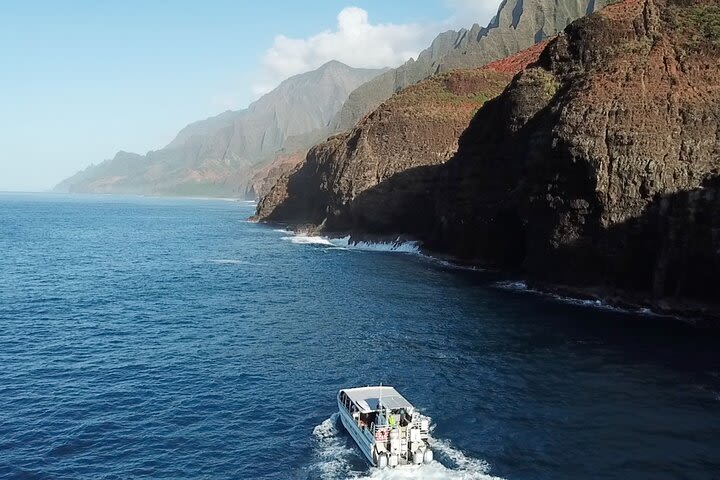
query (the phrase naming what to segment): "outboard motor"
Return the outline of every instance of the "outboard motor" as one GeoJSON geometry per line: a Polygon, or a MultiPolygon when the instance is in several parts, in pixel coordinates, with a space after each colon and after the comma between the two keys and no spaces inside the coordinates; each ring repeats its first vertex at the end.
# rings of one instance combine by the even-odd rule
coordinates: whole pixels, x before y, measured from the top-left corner
{"type": "Polygon", "coordinates": [[[433,459],[433,453],[431,449],[427,448],[424,453],[423,458],[424,463],[427,464],[432,463],[433,459]]]}
{"type": "Polygon", "coordinates": [[[399,455],[401,451],[401,442],[398,429],[392,429],[389,436],[390,440],[390,452],[395,455],[399,455]]]}

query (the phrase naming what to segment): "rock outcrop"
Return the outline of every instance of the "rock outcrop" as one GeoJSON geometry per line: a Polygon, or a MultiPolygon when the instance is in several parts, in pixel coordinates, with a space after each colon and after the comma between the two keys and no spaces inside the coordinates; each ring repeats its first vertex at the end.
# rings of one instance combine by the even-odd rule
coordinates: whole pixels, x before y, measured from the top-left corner
{"type": "Polygon", "coordinates": [[[278,155],[273,161],[267,164],[255,172],[250,181],[244,196],[249,199],[260,199],[266,196],[277,182],[285,175],[293,169],[304,160],[307,152],[297,152],[295,153],[278,155]]]}
{"type": "Polygon", "coordinates": [[[484,28],[475,23],[470,29],[452,30],[440,34],[427,49],[420,53],[417,59],[412,59],[400,67],[388,71],[356,89],[352,92],[335,119],[334,124],[335,132],[343,132],[351,128],[363,117],[398,91],[433,75],[453,70],[480,67],[490,62],[510,56],[562,31],[570,22],[603,7],[609,0],[504,0],[492,21],[484,28]]]}
{"type": "MultiPolygon", "coordinates": [[[[424,191],[414,197],[412,204],[395,215],[408,217],[401,230],[422,240],[426,248],[492,267],[521,272],[537,285],[597,295],[666,312],[719,318],[720,308],[720,215],[720,9],[716,2],[685,0],[626,0],[573,23],[543,51],[537,64],[524,70],[499,97],[485,103],[460,138],[457,155],[443,164],[401,171],[349,200],[352,205],[327,204],[323,226],[363,233],[370,218],[374,233],[397,233],[374,219],[385,217],[384,189],[399,191],[421,183],[424,191]]],[[[354,178],[342,162],[332,162],[322,173],[299,169],[305,184],[332,177],[333,189],[354,178]]],[[[297,211],[285,206],[294,222],[316,222],[321,216],[317,207],[297,211]]],[[[291,176],[285,204],[294,205],[291,176]]]]}
{"type": "Polygon", "coordinates": [[[380,74],[382,70],[352,68],[333,60],[314,71],[292,77],[242,111],[229,111],[208,119],[189,125],[179,132],[175,139],[163,149],[149,152],[143,156],[121,152],[112,159],[90,167],[60,183],[56,190],[89,193],[113,193],[244,196],[251,178],[262,165],[272,162],[276,156],[296,152],[305,152],[312,145],[326,138],[330,132],[329,125],[349,95],[355,88],[380,74]]]}

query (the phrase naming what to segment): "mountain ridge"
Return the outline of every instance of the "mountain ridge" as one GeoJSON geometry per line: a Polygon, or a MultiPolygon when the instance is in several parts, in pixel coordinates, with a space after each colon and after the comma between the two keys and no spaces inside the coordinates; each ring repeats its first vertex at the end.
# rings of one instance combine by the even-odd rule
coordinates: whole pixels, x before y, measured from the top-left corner
{"type": "Polygon", "coordinates": [[[562,31],[570,22],[603,7],[609,0],[503,0],[496,14],[485,28],[476,23],[468,29],[450,30],[442,33],[435,38],[429,47],[421,52],[417,58],[382,74],[353,91],[333,121],[334,132],[341,132],[350,129],[364,116],[400,90],[435,74],[457,69],[479,67],[490,62],[510,56],[562,31]]]}
{"type": "Polygon", "coordinates": [[[113,158],[91,166],[59,183],[55,190],[90,193],[114,193],[243,196],[257,165],[270,161],[276,156],[306,149],[327,135],[328,125],[350,92],[359,85],[381,73],[384,69],[361,69],[350,67],[338,61],[330,61],[315,70],[291,77],[243,110],[226,112],[192,123],[181,129],[173,140],[163,148],[142,155],[119,152],[113,158]]]}

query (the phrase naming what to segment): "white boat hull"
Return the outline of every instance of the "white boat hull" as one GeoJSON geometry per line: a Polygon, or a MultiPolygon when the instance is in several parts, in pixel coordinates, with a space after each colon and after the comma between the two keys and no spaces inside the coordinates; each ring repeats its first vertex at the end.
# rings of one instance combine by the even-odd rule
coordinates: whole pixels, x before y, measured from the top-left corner
{"type": "Polygon", "coordinates": [[[373,466],[377,466],[373,453],[374,443],[374,439],[372,440],[362,431],[360,429],[344,407],[339,403],[339,414],[342,424],[351,436],[365,457],[373,466]]]}

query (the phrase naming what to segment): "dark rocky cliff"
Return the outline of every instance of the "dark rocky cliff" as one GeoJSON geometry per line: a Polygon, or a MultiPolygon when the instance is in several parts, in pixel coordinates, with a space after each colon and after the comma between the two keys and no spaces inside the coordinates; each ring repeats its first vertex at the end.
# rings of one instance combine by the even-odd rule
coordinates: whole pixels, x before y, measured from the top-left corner
{"type": "MultiPolygon", "coordinates": [[[[720,181],[720,9],[715,2],[683,0],[627,0],[574,23],[545,49],[538,64],[519,74],[503,94],[485,104],[461,136],[457,154],[447,163],[399,172],[351,201],[357,213],[334,224],[327,219],[324,226],[359,232],[367,230],[364,218],[384,217],[382,197],[366,205],[364,200],[392,185],[395,192],[422,183],[424,193],[416,196],[405,213],[410,220],[402,224],[404,232],[422,239],[428,249],[487,265],[521,272],[537,285],[595,294],[671,312],[717,318],[720,309],[720,181]]],[[[396,230],[373,222],[374,232],[396,230]]],[[[309,221],[316,221],[315,210],[302,212],[309,221]]],[[[336,208],[327,208],[327,217],[334,217],[336,208]]]]}
{"type": "Polygon", "coordinates": [[[523,72],[502,96],[479,112],[462,138],[458,155],[436,176],[437,187],[430,205],[434,222],[431,229],[421,232],[429,247],[504,268],[520,268],[536,281],[576,288],[594,288],[664,311],[700,312],[706,309],[717,311],[720,291],[712,280],[720,271],[720,239],[717,228],[718,194],[716,178],[720,171],[720,72],[717,28],[718,6],[701,2],[652,0],[628,0],[577,22],[543,52],[540,65],[523,72]]]}

